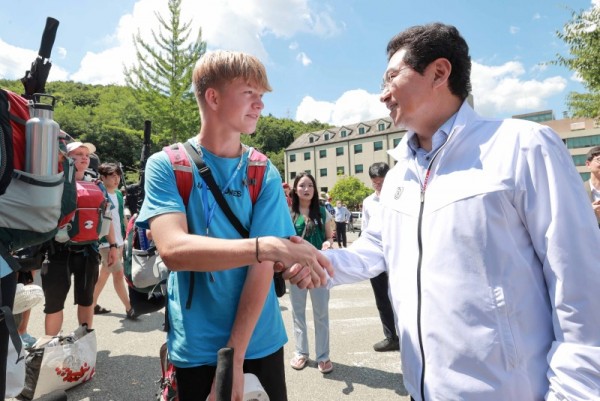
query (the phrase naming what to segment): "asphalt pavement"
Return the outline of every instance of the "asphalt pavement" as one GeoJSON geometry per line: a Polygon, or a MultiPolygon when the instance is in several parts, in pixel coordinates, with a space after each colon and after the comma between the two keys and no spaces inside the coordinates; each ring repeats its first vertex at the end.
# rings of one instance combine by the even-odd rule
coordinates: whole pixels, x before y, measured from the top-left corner
{"type": "MultiPolygon", "coordinates": [[[[289,364],[294,348],[291,308],[288,294],[280,298],[280,305],[289,339],[285,347],[285,365],[289,401],[315,400],[408,401],[409,397],[403,385],[400,363],[400,355],[397,351],[380,353],[373,351],[372,345],[384,338],[370,284],[368,281],[360,283],[332,288],[330,302],[330,356],[335,368],[332,373],[324,375],[319,372],[315,360],[311,360],[303,371],[294,371],[289,364]]],[[[98,302],[113,313],[95,316],[94,323],[98,345],[96,375],[91,381],[67,391],[69,401],[146,401],[155,400],[160,375],[159,348],[165,340],[165,334],[162,330],[164,315],[162,311],[140,316],[138,321],[125,320],[125,311],[116,294],[110,278],[98,302]]],[[[44,317],[42,304],[33,308],[28,332],[37,338],[43,334],[44,317]]],[[[69,294],[65,311],[64,332],[71,331],[77,327],[76,308],[72,303],[73,297],[69,294]]],[[[314,328],[312,317],[311,303],[307,302],[307,315],[311,356],[314,356],[314,328]]],[[[349,242],[357,238],[357,234],[348,233],[349,242]]]]}

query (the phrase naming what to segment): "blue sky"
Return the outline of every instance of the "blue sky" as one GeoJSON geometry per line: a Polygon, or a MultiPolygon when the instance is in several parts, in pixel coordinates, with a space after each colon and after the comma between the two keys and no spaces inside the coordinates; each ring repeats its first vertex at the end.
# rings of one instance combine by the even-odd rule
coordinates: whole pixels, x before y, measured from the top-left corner
{"type": "MultiPolygon", "coordinates": [[[[273,91],[265,96],[265,114],[305,121],[318,120],[336,125],[349,124],[387,116],[387,111],[378,100],[381,78],[386,66],[385,46],[394,34],[412,25],[439,21],[457,26],[469,44],[473,63],[472,79],[475,108],[481,114],[493,117],[508,117],[515,114],[551,109],[559,119],[566,109],[565,98],[570,91],[585,91],[573,72],[561,67],[544,65],[559,53],[567,56],[567,47],[555,35],[571,17],[571,10],[579,11],[600,5],[600,0],[453,0],[408,1],[403,0],[183,0],[182,19],[191,22],[194,29],[201,27],[209,50],[218,48],[250,52],[265,62],[273,91]]],[[[158,31],[155,11],[167,16],[166,0],[31,0],[4,2],[0,29],[0,77],[10,79],[21,78],[37,54],[46,17],[51,16],[60,21],[52,56],[53,66],[48,80],[70,80],[96,84],[123,83],[122,66],[134,62],[132,35],[138,31],[148,40],[152,29],[158,31]]]]}

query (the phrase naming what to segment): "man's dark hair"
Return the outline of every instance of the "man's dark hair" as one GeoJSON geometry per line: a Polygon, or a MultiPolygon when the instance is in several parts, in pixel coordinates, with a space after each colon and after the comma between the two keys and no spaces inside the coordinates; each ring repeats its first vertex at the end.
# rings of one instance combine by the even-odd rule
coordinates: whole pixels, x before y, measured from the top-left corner
{"type": "Polygon", "coordinates": [[[600,154],[600,146],[595,146],[588,151],[586,160],[589,161],[590,161],[600,154]]]}
{"type": "Polygon", "coordinates": [[[116,173],[120,176],[122,176],[122,172],[119,166],[115,163],[102,163],[98,168],[98,173],[102,176],[107,176],[116,173]]]}
{"type": "Polygon", "coordinates": [[[388,164],[384,162],[378,162],[372,164],[369,169],[369,175],[371,179],[381,177],[381,178],[385,177],[390,168],[388,164]]]}
{"type": "Polygon", "coordinates": [[[141,184],[137,183],[135,184],[131,184],[126,186],[126,191],[127,193],[125,201],[127,206],[132,214],[138,213],[141,206],[142,200],[143,202],[142,195],[142,189],[141,184]]]}
{"type": "Polygon", "coordinates": [[[386,49],[388,60],[400,49],[405,49],[406,53],[403,61],[419,74],[423,74],[427,66],[437,59],[444,58],[450,62],[452,69],[448,80],[450,91],[462,100],[466,99],[471,90],[470,74],[471,70],[471,60],[467,43],[454,26],[437,23],[432,23],[426,25],[414,26],[403,31],[393,37],[389,42],[386,49]]]}

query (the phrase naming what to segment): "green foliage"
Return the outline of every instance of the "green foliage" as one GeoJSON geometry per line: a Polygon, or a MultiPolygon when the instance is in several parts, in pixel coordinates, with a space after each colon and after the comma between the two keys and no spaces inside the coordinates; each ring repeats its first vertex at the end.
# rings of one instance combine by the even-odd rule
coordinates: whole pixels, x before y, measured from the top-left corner
{"type": "Polygon", "coordinates": [[[252,146],[269,156],[283,177],[285,172],[284,155],[284,149],[288,147],[297,138],[304,133],[313,131],[322,130],[331,126],[315,120],[309,123],[295,121],[288,118],[279,119],[270,115],[267,116],[261,116],[257,124],[256,132],[251,135],[242,135],[242,142],[248,146],[252,146]],[[270,155],[274,155],[272,159],[270,155]]]}
{"type": "Polygon", "coordinates": [[[165,144],[184,140],[197,132],[200,124],[197,106],[192,90],[192,75],[195,64],[206,51],[206,43],[202,41],[202,34],[200,29],[195,40],[189,42],[191,31],[189,22],[183,24],[180,19],[181,0],[169,0],[168,4],[170,16],[169,21],[165,21],[159,14],[155,14],[160,24],[159,33],[152,31],[153,43],[145,41],[138,32],[134,39],[138,64],[124,70],[127,85],[133,89],[135,97],[140,103],[151,121],[159,143],[165,144]]]}
{"type": "Polygon", "coordinates": [[[587,95],[574,92],[570,93],[567,101],[570,111],[574,116],[595,118],[600,117],[600,8],[595,7],[590,10],[577,12],[572,11],[572,19],[564,25],[563,31],[556,32],[557,36],[569,46],[569,57],[560,55],[551,63],[568,67],[583,79],[584,86],[590,91],[587,95]]]}
{"type": "Polygon", "coordinates": [[[19,80],[12,80],[0,79],[0,88],[6,89],[11,91],[17,94],[23,94],[24,90],[23,86],[19,80]]]}
{"type": "Polygon", "coordinates": [[[285,175],[285,167],[284,160],[285,156],[284,153],[284,149],[281,149],[277,152],[267,152],[266,154],[271,161],[278,170],[279,171],[282,178],[282,180],[285,175]]]}
{"type": "Polygon", "coordinates": [[[349,210],[359,210],[364,199],[374,191],[372,189],[367,187],[364,183],[354,176],[345,176],[340,178],[329,192],[329,194],[332,198],[334,203],[338,200],[342,200],[346,205],[349,210]]]}

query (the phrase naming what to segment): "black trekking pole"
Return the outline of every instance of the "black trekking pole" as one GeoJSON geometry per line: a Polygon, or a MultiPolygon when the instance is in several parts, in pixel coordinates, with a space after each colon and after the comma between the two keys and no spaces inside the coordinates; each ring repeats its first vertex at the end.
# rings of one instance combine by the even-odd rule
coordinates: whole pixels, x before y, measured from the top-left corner
{"type": "Polygon", "coordinates": [[[51,17],[47,17],[45,28],[43,33],[37,58],[32,62],[31,69],[26,71],[25,75],[21,80],[25,92],[22,96],[28,99],[32,99],[35,93],[45,93],[45,86],[52,64],[50,60],[51,51],[55,40],[57,30],[59,25],[59,21],[51,17]]]}
{"type": "Polygon", "coordinates": [[[218,355],[215,379],[216,401],[231,401],[233,379],[233,364],[234,348],[222,348],[218,351],[218,355]]]}
{"type": "Polygon", "coordinates": [[[145,180],[145,166],[148,159],[150,157],[152,144],[151,139],[151,120],[144,120],[144,129],[143,144],[140,159],[140,176],[139,189],[140,187],[138,202],[138,206],[137,211],[140,208],[145,196],[144,182],[145,180]]]}

